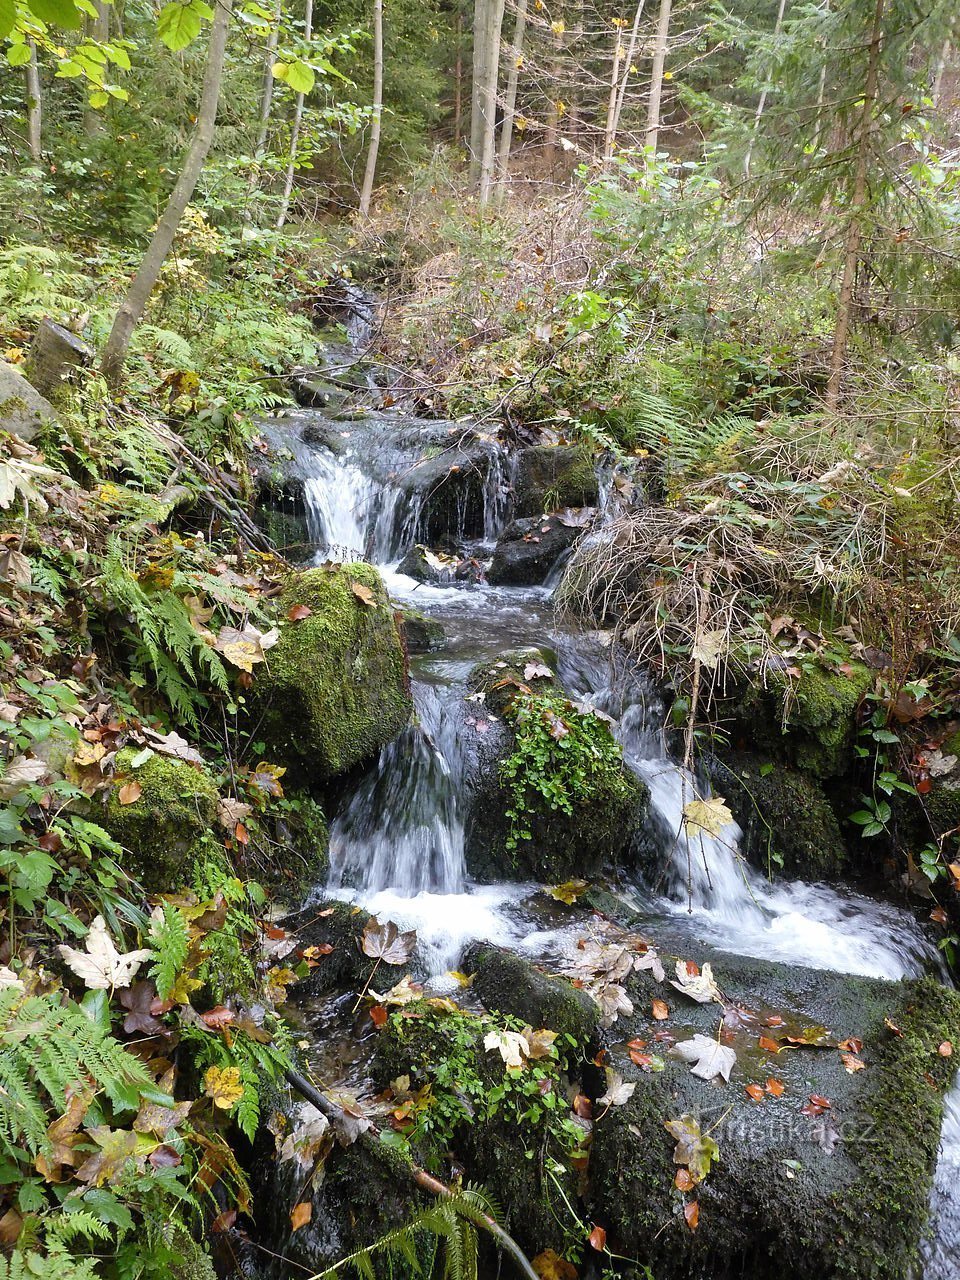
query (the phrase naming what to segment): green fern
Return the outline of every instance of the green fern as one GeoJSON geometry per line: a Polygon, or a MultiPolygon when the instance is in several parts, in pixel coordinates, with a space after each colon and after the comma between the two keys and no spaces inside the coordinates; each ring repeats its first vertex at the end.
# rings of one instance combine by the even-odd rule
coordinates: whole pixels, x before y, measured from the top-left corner
{"type": "Polygon", "coordinates": [[[9,1258],[0,1257],[0,1280],[99,1280],[95,1259],[74,1257],[64,1245],[55,1242],[43,1253],[33,1250],[15,1250],[9,1258]]]}
{"type": "Polygon", "coordinates": [[[170,903],[163,903],[162,918],[151,930],[150,941],[155,953],[150,972],[155,982],[160,1000],[166,1000],[175,984],[177,977],[187,958],[189,950],[189,933],[187,923],[181,911],[170,903]]]}
{"type": "Polygon", "coordinates": [[[376,1280],[374,1259],[382,1256],[391,1271],[393,1263],[404,1263],[413,1275],[425,1276],[436,1272],[440,1280],[478,1280],[478,1242],[477,1229],[487,1217],[499,1222],[501,1214],[488,1192],[478,1187],[468,1186],[453,1194],[440,1199],[370,1245],[346,1256],[318,1276],[315,1280],[327,1280],[350,1268],[363,1280],[376,1280]],[[436,1267],[436,1249],[428,1251],[428,1258],[424,1260],[423,1237],[430,1237],[442,1246],[440,1269],[436,1267]]]}
{"type": "Polygon", "coordinates": [[[132,1086],[148,1087],[153,1081],[145,1066],[125,1050],[109,1033],[88,1019],[79,1006],[69,1001],[62,1003],[53,995],[28,997],[12,986],[0,992],[0,1151],[14,1159],[24,1148],[33,1157],[48,1147],[47,1131],[52,1112],[58,1116],[66,1109],[68,1089],[89,1078],[118,1105],[132,1086]]]}
{"type": "Polygon", "coordinates": [[[188,340],[175,331],[149,324],[145,324],[140,327],[137,344],[139,349],[157,351],[170,359],[180,368],[193,369],[194,365],[193,351],[188,340]]]}

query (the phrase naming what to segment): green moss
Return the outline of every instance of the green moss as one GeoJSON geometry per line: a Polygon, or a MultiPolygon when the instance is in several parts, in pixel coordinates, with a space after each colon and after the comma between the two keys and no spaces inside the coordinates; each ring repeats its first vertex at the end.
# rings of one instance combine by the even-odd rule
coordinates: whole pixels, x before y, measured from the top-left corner
{"type": "Polygon", "coordinates": [[[410,607],[403,609],[403,635],[410,653],[423,653],[435,651],[443,648],[446,636],[443,626],[440,622],[417,609],[410,607]]]}
{"type": "Polygon", "coordinates": [[[137,753],[132,748],[123,748],[116,757],[117,782],[108,793],[101,820],[103,825],[130,853],[129,868],[151,892],[167,892],[181,887],[189,878],[189,865],[200,841],[216,823],[218,793],[216,785],[205,769],[156,753],[136,769],[132,763],[137,753]],[[140,797],[131,804],[120,804],[119,787],[128,781],[136,781],[141,787],[140,797]]]}
{"type": "Polygon", "coordinates": [[[530,647],[507,652],[494,662],[481,664],[474,668],[469,677],[469,685],[474,692],[482,693],[485,707],[496,715],[501,715],[524,686],[536,693],[548,694],[557,687],[555,673],[555,658],[541,649],[530,647]]]}
{"type": "Polygon", "coordinates": [[[560,446],[539,445],[526,448],[521,454],[516,486],[515,516],[532,516],[566,507],[580,507],[594,505],[598,500],[598,482],[591,451],[585,446],[560,446]]]}
{"type": "Polygon", "coordinates": [[[584,991],[575,987],[568,979],[544,972],[529,961],[511,952],[479,943],[468,952],[463,961],[466,971],[474,976],[473,989],[489,1011],[514,1015],[533,1027],[546,1027],[568,1037],[581,1052],[595,1036],[600,1014],[598,1006],[584,991]]]}
{"type": "Polygon", "coordinates": [[[370,565],[358,563],[311,569],[290,578],[280,598],[278,612],[283,619],[293,605],[307,605],[311,614],[299,622],[284,622],[278,644],[269,653],[269,672],[258,679],[254,692],[255,709],[263,716],[261,731],[274,752],[291,769],[295,779],[318,780],[336,776],[374,755],[406,726],[412,710],[405,656],[397,625],[379,573],[370,565]]]}
{"type": "Polygon", "coordinates": [[[819,781],[782,763],[771,765],[760,757],[744,752],[734,752],[709,762],[709,773],[718,793],[724,796],[743,832],[740,847],[747,859],[766,874],[813,880],[836,877],[843,871],[848,859],[847,849],[835,814],[819,781]]]}

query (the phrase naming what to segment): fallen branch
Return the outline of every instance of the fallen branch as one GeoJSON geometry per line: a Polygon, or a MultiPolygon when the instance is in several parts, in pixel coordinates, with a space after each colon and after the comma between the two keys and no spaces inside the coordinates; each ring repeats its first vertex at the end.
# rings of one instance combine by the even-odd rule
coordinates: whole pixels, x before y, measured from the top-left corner
{"type": "MultiPolygon", "coordinates": [[[[529,1280],[540,1280],[528,1259],[516,1241],[488,1214],[481,1213],[476,1220],[493,1238],[499,1247],[513,1258],[520,1272],[529,1280]]],[[[330,1120],[340,1119],[342,1110],[298,1072],[291,1068],[286,1071],[286,1078],[291,1087],[330,1120]]],[[[404,1167],[412,1182],[421,1189],[438,1199],[452,1198],[455,1194],[451,1188],[417,1165],[410,1163],[404,1167]]],[[[378,1146],[378,1130],[372,1125],[360,1138],[378,1146]]]]}

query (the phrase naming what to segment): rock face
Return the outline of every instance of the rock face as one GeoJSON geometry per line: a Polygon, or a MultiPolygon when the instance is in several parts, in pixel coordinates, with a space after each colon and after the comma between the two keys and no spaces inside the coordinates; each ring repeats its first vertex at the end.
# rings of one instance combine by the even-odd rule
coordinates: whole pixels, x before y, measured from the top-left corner
{"type": "Polygon", "coordinates": [[[560,446],[536,445],[521,450],[515,487],[515,501],[514,514],[519,517],[533,516],[565,507],[579,508],[596,505],[599,495],[598,481],[590,450],[583,446],[560,446]]]}
{"type": "Polygon", "coordinates": [[[538,650],[505,655],[499,662],[477,669],[471,682],[484,697],[484,705],[501,718],[496,732],[488,735],[475,771],[466,834],[466,861],[471,874],[481,881],[531,878],[547,884],[592,875],[633,858],[650,796],[644,783],[623,765],[622,755],[605,722],[591,711],[577,708],[565,698],[538,650]]]}
{"type": "Polygon", "coordinates": [[[442,623],[413,607],[406,607],[402,613],[402,625],[404,638],[409,652],[417,654],[437,651],[444,647],[446,637],[442,623]]]}
{"type": "Polygon", "coordinates": [[[378,571],[367,564],[357,563],[316,568],[292,575],[278,602],[278,616],[283,620],[280,640],[269,654],[269,671],[259,677],[252,692],[255,713],[263,717],[261,731],[275,755],[290,768],[295,778],[307,783],[333,778],[372,756],[404,728],[413,710],[405,659],[397,622],[378,571]],[[285,620],[293,605],[306,605],[311,614],[296,623],[285,620]]]}
{"type": "Polygon", "coordinates": [[[57,416],[53,407],[47,399],[37,391],[18,368],[4,360],[0,359],[0,428],[26,441],[32,440],[43,427],[57,424],[57,416]]]}
{"type": "Polygon", "coordinates": [[[708,770],[717,793],[724,797],[743,833],[739,847],[749,861],[767,875],[812,880],[828,879],[838,876],[847,865],[848,853],[836,815],[819,780],[781,763],[774,764],[748,752],[730,752],[709,761],[708,770]]]}
{"type": "Polygon", "coordinates": [[[497,544],[487,576],[489,583],[497,585],[536,585],[544,582],[559,559],[575,542],[580,532],[580,528],[563,523],[556,515],[546,517],[517,519],[507,526],[497,544]]]}
{"type": "Polygon", "coordinates": [[[403,472],[399,479],[407,508],[418,512],[417,527],[419,535],[431,545],[483,534],[485,503],[485,487],[491,463],[491,453],[480,445],[444,450],[434,457],[423,460],[403,472]]]}
{"type": "Polygon", "coordinates": [[[108,793],[104,810],[98,820],[129,853],[128,866],[150,892],[169,892],[189,881],[191,862],[200,841],[210,829],[216,827],[218,790],[206,769],[156,753],[136,769],[132,766],[138,752],[125,747],[118,753],[116,761],[117,785],[108,793]],[[140,784],[141,796],[131,804],[120,804],[119,785],[132,780],[140,784]]]}
{"type": "MultiPolygon", "coordinates": [[[[613,1108],[596,1127],[591,1157],[593,1220],[606,1225],[610,1247],[649,1265],[660,1280],[700,1275],[792,1280],[818,1275],[826,1280],[899,1280],[912,1273],[927,1213],[927,1197],[938,1146],[944,1094],[956,1069],[937,1047],[960,1036],[960,995],[930,979],[897,983],[834,974],[728,955],[700,946],[689,959],[710,963],[724,997],[739,1008],[725,1042],[737,1053],[729,1083],[699,1079],[653,1038],[665,1029],[679,1042],[700,1034],[715,1042],[721,1009],[717,1004],[697,1004],[645,971],[628,980],[636,1015],[619,1020],[608,1065],[636,1088],[626,1105],[613,1108]],[[674,1141],[664,1122],[691,1115],[719,1146],[719,1157],[702,1183],[685,1193],[675,1187],[674,1141]],[[760,1047],[761,1034],[786,1046],[785,1036],[817,1027],[833,1047],[784,1046],[779,1053],[760,1047]],[[663,1065],[658,1072],[637,1067],[622,1042],[639,1036],[663,1065]],[[866,1068],[848,1071],[837,1044],[850,1038],[863,1045],[846,1049],[866,1068]],[[648,1015],[653,997],[668,1001],[670,1020],[656,1023],[648,1015]],[[699,1223],[694,1233],[685,1226],[682,1206],[698,1201],[699,1223]],[[768,1092],[770,1079],[784,1086],[779,1097],[768,1092]],[[759,1102],[752,1099],[745,1086],[758,1086],[759,1102]]],[[[595,904],[616,913],[609,900],[595,904]]]]}
{"type": "Polygon", "coordinates": [[[473,975],[473,989],[488,1011],[514,1015],[533,1027],[545,1027],[569,1038],[581,1053],[595,1037],[600,1014],[599,1006],[582,990],[577,988],[566,978],[544,972],[529,961],[505,949],[480,943],[469,948],[462,961],[465,972],[473,975]]]}

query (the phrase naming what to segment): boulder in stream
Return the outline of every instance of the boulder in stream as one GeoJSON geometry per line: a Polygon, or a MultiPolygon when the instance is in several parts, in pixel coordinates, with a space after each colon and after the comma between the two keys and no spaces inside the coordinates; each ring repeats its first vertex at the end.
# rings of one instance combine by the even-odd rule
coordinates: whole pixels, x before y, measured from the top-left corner
{"type": "Polygon", "coordinates": [[[461,961],[464,971],[473,976],[473,989],[488,1011],[514,1015],[533,1027],[546,1027],[569,1039],[578,1052],[585,1050],[595,1037],[600,1016],[599,1006],[588,995],[566,978],[543,970],[530,961],[507,949],[477,942],[468,949],[461,961]]]}
{"type": "Polygon", "coordinates": [[[445,448],[434,456],[422,459],[400,473],[398,480],[406,510],[416,513],[417,535],[435,545],[447,540],[474,537],[483,534],[485,513],[485,490],[492,457],[491,450],[481,445],[461,445],[445,448]]]}
{"type": "Polygon", "coordinates": [[[369,758],[404,729],[413,710],[405,656],[396,617],[376,568],[362,563],[316,567],[290,576],[277,605],[282,633],[251,690],[254,714],[262,718],[259,730],[274,756],[291,769],[294,778],[309,783],[333,778],[369,758]],[[286,617],[293,606],[305,606],[309,613],[296,622],[286,617]]]}
{"type": "Polygon", "coordinates": [[[437,651],[443,648],[446,640],[444,627],[438,620],[413,607],[407,607],[402,610],[402,625],[404,638],[409,652],[413,654],[419,654],[437,651]]]}
{"type": "Polygon", "coordinates": [[[515,502],[514,513],[516,517],[533,516],[567,507],[578,508],[596,505],[599,499],[599,485],[592,455],[586,446],[562,445],[533,445],[522,450],[519,457],[515,488],[515,502]]]}
{"type": "MultiPolygon", "coordinates": [[[[902,1280],[913,1271],[924,1226],[946,1092],[955,1072],[952,1047],[960,1043],[960,994],[930,978],[892,982],[751,959],[657,937],[664,963],[671,970],[674,945],[686,961],[709,962],[724,1002],[698,1003],[645,970],[624,981],[636,1013],[619,1017],[606,1064],[634,1091],[624,1105],[612,1107],[596,1125],[591,1160],[593,1220],[605,1224],[609,1247],[649,1265],[660,1280],[700,1275],[822,1280],[902,1280]],[[730,1055],[729,1077],[700,1078],[690,1068],[707,1060],[680,1061],[670,1048],[696,1037],[730,1055]],[[677,1183],[678,1169],[690,1166],[690,1147],[702,1152],[701,1134],[718,1147],[705,1179],[677,1183]],[[654,999],[666,1002],[668,1017],[653,1006],[654,999]],[[690,1137],[686,1153],[676,1134],[690,1137]],[[627,1040],[644,1042],[631,1054],[627,1040]],[[674,1136],[664,1126],[677,1122],[674,1136]]],[[[592,903],[628,926],[638,917],[609,895],[592,896],[592,903]]]]}
{"type": "Polygon", "coordinates": [[[559,559],[576,541],[581,531],[580,525],[566,522],[556,514],[544,517],[523,518],[512,521],[506,528],[498,541],[487,576],[488,581],[495,585],[536,585],[544,582],[559,559]]]}

